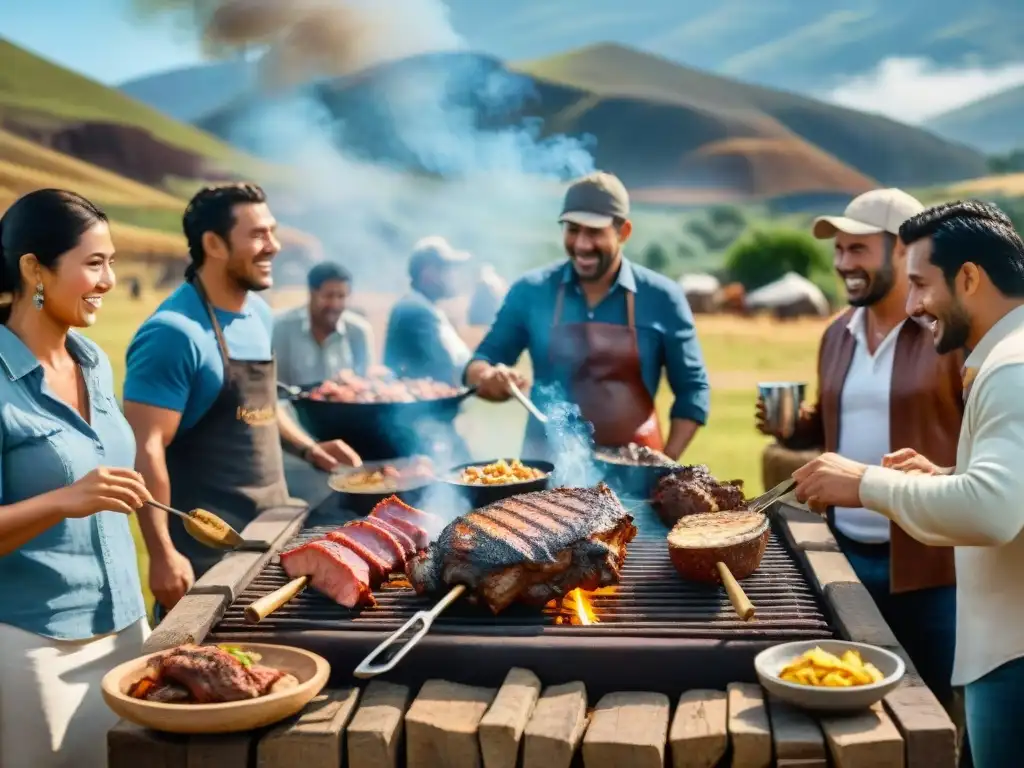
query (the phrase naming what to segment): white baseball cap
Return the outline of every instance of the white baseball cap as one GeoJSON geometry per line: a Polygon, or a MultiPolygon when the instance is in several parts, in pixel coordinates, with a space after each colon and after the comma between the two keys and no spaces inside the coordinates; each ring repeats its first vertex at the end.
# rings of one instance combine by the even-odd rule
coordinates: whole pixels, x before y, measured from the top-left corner
{"type": "Polygon", "coordinates": [[[831,239],[839,232],[853,235],[868,235],[886,232],[898,236],[900,225],[908,219],[924,210],[924,206],[916,199],[898,188],[887,188],[868,191],[854,198],[847,206],[842,216],[823,216],[815,219],[812,231],[814,236],[819,239],[831,239]]]}

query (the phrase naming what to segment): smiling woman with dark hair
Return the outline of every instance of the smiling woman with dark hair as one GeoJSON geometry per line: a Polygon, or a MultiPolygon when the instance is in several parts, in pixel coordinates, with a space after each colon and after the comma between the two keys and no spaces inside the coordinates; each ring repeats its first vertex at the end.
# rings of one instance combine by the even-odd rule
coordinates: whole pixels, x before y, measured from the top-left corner
{"type": "Polygon", "coordinates": [[[0,401],[0,619],[0,766],[106,766],[105,733],[117,720],[101,699],[100,680],[108,669],[139,654],[148,629],[128,516],[149,497],[140,475],[133,470],[136,443],[115,399],[110,361],[96,345],[71,329],[92,326],[105,294],[114,287],[113,247],[106,215],[87,200],[62,190],[39,190],[20,198],[0,219],[0,401]]]}

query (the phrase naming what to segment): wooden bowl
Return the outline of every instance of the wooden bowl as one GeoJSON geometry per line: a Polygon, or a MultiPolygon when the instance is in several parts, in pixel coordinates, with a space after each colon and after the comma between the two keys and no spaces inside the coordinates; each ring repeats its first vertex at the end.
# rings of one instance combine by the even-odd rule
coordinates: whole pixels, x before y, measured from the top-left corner
{"type": "Polygon", "coordinates": [[[237,647],[262,655],[261,664],[279,669],[296,677],[300,684],[294,688],[245,701],[211,704],[169,704],[135,699],[128,696],[126,691],[145,674],[148,660],[155,654],[149,654],[121,664],[106,674],[101,683],[103,696],[108,706],[119,716],[138,725],[158,731],[188,734],[209,734],[241,732],[273,724],[298,713],[323,689],[329,679],[330,665],[321,656],[301,649],[269,644],[247,643],[237,647]]]}
{"type": "Polygon", "coordinates": [[[770,526],[766,515],[741,510],[691,515],[681,518],[668,535],[669,554],[676,571],[685,579],[698,582],[722,583],[716,564],[720,562],[725,564],[735,579],[741,580],[752,574],[759,566],[765,551],[770,534],[770,526]]]}
{"type": "Polygon", "coordinates": [[[905,663],[898,655],[888,650],[867,644],[838,640],[813,640],[786,643],[774,646],[763,651],[755,657],[754,665],[760,683],[767,691],[785,702],[804,709],[820,711],[845,712],[867,709],[882,699],[899,684],[905,673],[905,663]],[[783,680],[778,676],[783,667],[814,647],[819,647],[823,650],[838,656],[851,649],[858,651],[863,661],[873,664],[883,675],[882,681],[864,685],[845,687],[821,687],[801,684],[783,680]]]}

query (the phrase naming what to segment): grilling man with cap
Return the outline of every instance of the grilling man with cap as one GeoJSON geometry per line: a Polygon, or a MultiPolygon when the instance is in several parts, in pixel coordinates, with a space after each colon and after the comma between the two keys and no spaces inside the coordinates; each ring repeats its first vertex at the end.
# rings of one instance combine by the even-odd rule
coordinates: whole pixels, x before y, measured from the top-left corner
{"type": "MultiPolygon", "coordinates": [[[[959,355],[938,356],[928,330],[907,316],[908,277],[905,246],[898,237],[900,225],[924,209],[918,201],[899,189],[877,189],[853,198],[842,216],[817,218],[812,232],[818,239],[834,239],[834,266],[844,284],[850,306],[825,330],[819,350],[817,403],[803,409],[794,435],[782,444],[792,448],[821,448],[870,465],[878,465],[886,454],[910,447],[943,466],[953,465],[963,410],[959,355]]],[[[948,708],[951,701],[950,677],[954,650],[955,583],[952,547],[930,547],[916,541],[881,514],[862,508],[834,507],[827,516],[840,547],[926,682],[948,708]]],[[[761,402],[756,416],[760,430],[768,434],[761,402]]]]}
{"type": "MultiPolygon", "coordinates": [[[[594,173],[574,182],[567,191],[559,219],[568,260],[526,274],[511,286],[497,317],[466,370],[465,379],[484,398],[501,402],[511,397],[510,383],[526,386],[524,378],[511,368],[524,351],[529,351],[535,378],[533,398],[542,410],[561,396],[580,407],[582,417],[593,425],[593,442],[603,446],[620,446],[633,442],[663,451],[673,458],[680,457],[708,415],[709,395],[708,380],[690,309],[680,285],[623,257],[623,247],[632,233],[628,193],[620,180],[608,173],[594,173]],[[675,395],[668,438],[664,439],[653,401],[664,372],[675,395]]],[[[544,425],[530,418],[523,455],[532,459],[550,456],[544,425]]]]}
{"type": "Polygon", "coordinates": [[[454,385],[459,383],[464,368],[470,357],[469,349],[437,302],[454,297],[461,292],[465,266],[470,258],[468,253],[455,250],[443,237],[430,237],[420,240],[414,247],[409,262],[411,289],[391,310],[386,334],[384,365],[402,377],[429,378],[454,385]]]}

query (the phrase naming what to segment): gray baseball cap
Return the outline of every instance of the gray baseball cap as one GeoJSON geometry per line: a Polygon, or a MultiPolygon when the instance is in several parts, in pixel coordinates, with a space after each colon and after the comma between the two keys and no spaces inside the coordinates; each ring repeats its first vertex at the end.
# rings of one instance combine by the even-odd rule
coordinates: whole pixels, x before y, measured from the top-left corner
{"type": "Polygon", "coordinates": [[[437,265],[441,266],[462,264],[470,260],[471,256],[468,252],[456,250],[445,238],[438,236],[430,236],[422,239],[415,244],[409,262],[409,271],[411,275],[415,275],[423,268],[429,265],[437,265]]]}
{"type": "Polygon", "coordinates": [[[600,229],[611,225],[615,218],[628,219],[630,210],[629,195],[623,183],[614,175],[604,172],[595,172],[573,182],[568,189],[565,196],[559,223],[569,222],[582,226],[600,229]]]}

